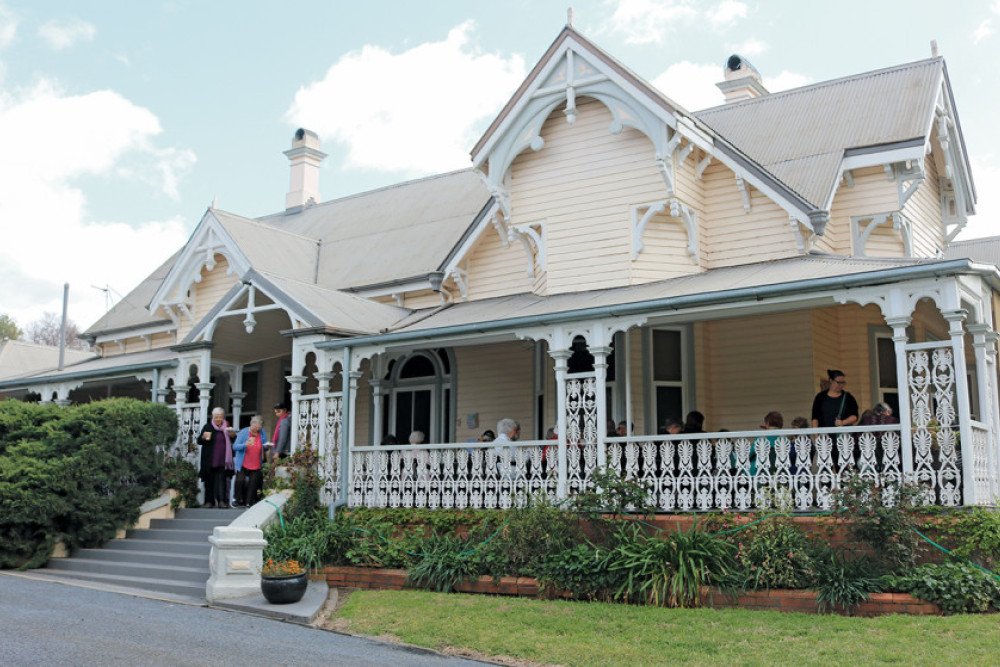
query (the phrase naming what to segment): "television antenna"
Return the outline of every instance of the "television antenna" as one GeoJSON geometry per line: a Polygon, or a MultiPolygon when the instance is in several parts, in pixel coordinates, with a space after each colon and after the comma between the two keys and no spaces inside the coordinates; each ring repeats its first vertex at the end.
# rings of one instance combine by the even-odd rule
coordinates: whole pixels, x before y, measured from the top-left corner
{"type": "Polygon", "coordinates": [[[112,304],[112,292],[119,300],[122,299],[122,295],[115,290],[107,284],[101,288],[101,286],[91,285],[92,288],[103,292],[105,300],[105,315],[109,311],[112,304]]]}

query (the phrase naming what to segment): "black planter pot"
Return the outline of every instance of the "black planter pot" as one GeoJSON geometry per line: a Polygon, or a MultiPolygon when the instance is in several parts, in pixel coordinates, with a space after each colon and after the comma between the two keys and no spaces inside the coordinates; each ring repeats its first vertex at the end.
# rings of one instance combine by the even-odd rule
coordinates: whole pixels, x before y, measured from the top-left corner
{"type": "Polygon", "coordinates": [[[308,576],[306,572],[295,575],[290,575],[261,578],[261,591],[267,601],[272,604],[288,604],[298,602],[303,596],[308,586],[308,576]]]}

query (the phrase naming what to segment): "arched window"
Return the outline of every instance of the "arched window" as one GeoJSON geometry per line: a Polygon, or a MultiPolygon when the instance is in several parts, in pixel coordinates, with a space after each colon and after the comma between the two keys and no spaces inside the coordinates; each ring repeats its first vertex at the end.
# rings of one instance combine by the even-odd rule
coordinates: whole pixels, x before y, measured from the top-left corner
{"type": "Polygon", "coordinates": [[[425,443],[450,442],[452,435],[451,398],[452,394],[449,353],[445,350],[421,350],[395,360],[389,364],[389,369],[385,378],[388,386],[388,409],[383,411],[382,435],[393,434],[400,443],[406,443],[413,430],[425,433],[425,443]]]}

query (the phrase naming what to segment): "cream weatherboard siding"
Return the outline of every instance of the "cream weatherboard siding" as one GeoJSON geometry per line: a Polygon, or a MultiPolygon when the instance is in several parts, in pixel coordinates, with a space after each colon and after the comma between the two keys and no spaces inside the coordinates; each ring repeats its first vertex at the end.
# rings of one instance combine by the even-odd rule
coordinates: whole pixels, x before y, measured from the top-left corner
{"type": "Polygon", "coordinates": [[[467,262],[468,280],[468,299],[475,300],[531,291],[531,282],[528,277],[527,266],[527,256],[522,244],[518,241],[505,248],[497,230],[491,225],[486,227],[470,255],[467,262]]]}
{"type": "Polygon", "coordinates": [[[616,135],[608,131],[612,116],[600,102],[582,99],[578,101],[579,114],[574,124],[568,124],[563,113],[554,112],[543,126],[544,147],[538,152],[526,151],[516,158],[511,168],[511,206],[514,225],[544,221],[546,226],[547,289],[550,294],[627,285],[631,278],[631,210],[634,205],[659,201],[665,198],[665,185],[655,165],[652,145],[641,132],[628,128],[616,135]]]}
{"type": "Polygon", "coordinates": [[[460,423],[456,431],[455,442],[475,440],[487,429],[495,430],[497,422],[503,418],[513,418],[522,425],[522,439],[531,439],[534,410],[532,358],[532,345],[528,340],[471,347],[455,347],[454,352],[458,372],[456,417],[460,423]],[[475,413],[479,414],[479,427],[468,428],[464,416],[475,413]]]}
{"type": "Polygon", "coordinates": [[[705,401],[697,408],[706,415],[706,430],[713,431],[723,428],[734,430],[754,429],[760,425],[765,414],[773,409],[782,412],[788,425],[794,416],[807,416],[814,393],[811,376],[813,347],[810,335],[810,311],[793,312],[746,318],[711,321],[703,324],[702,354],[707,355],[704,375],[697,378],[697,384],[705,386],[705,401]]]}
{"type": "Polygon", "coordinates": [[[200,282],[193,283],[190,289],[194,300],[194,306],[192,310],[193,322],[181,314],[178,326],[178,340],[183,340],[193,328],[197,324],[211,311],[234,285],[238,283],[238,278],[233,274],[228,273],[229,265],[225,257],[217,253],[214,257],[216,264],[212,271],[207,272],[202,268],[200,282]]]}
{"type": "Polygon", "coordinates": [[[913,252],[916,257],[934,257],[944,248],[944,236],[942,224],[942,209],[938,179],[937,151],[924,160],[925,179],[909,199],[903,209],[904,215],[911,220],[913,233],[913,252]]]}
{"type": "Polygon", "coordinates": [[[703,175],[705,199],[704,215],[700,217],[702,266],[710,269],[789,257],[799,254],[788,214],[763,194],[749,185],[751,202],[750,213],[746,212],[743,199],[733,172],[719,162],[712,162],[703,175]]]}
{"type": "MultiPolygon", "coordinates": [[[[831,240],[817,247],[825,252],[848,255],[861,253],[851,247],[851,217],[863,216],[891,212],[900,209],[896,183],[888,179],[882,166],[877,166],[853,170],[853,187],[849,187],[842,181],[835,194],[831,208],[827,234],[831,240]]],[[[890,256],[902,256],[901,238],[897,232],[896,237],[899,241],[899,252],[890,256]]],[[[874,246],[874,251],[867,253],[873,256],[879,256],[877,252],[882,246],[874,246]]]]}

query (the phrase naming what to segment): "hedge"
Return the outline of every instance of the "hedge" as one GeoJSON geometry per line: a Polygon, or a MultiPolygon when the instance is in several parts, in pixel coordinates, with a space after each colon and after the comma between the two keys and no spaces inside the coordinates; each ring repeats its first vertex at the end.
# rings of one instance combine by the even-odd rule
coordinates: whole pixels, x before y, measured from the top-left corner
{"type": "Polygon", "coordinates": [[[0,567],[32,568],[44,565],[56,541],[61,539],[69,549],[98,546],[138,519],[140,506],[159,492],[164,452],[177,435],[176,413],[167,406],[130,399],[114,399],[63,408],[10,401],[0,402],[0,567]]]}

